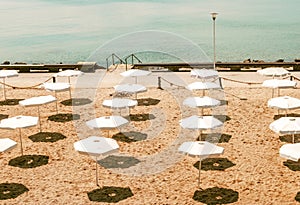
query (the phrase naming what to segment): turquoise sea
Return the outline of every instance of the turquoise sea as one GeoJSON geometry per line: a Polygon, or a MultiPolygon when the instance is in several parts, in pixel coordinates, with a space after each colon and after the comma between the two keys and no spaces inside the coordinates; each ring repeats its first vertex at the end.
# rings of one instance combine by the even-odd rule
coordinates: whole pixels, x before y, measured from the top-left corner
{"type": "Polygon", "coordinates": [[[202,61],[211,61],[213,57],[213,22],[209,13],[214,11],[219,13],[216,20],[216,51],[217,61],[229,62],[236,61],[242,61],[248,58],[259,60],[274,61],[281,58],[287,61],[292,61],[296,58],[300,58],[300,0],[254,0],[250,1],[240,0],[190,0],[184,1],[172,0],[55,0],[0,0],[0,61],[36,63],[75,63],[79,61],[95,60],[101,64],[105,64],[105,58],[113,52],[122,58],[134,52],[144,62],[171,61],[176,62],[181,60],[197,62],[202,61]]]}

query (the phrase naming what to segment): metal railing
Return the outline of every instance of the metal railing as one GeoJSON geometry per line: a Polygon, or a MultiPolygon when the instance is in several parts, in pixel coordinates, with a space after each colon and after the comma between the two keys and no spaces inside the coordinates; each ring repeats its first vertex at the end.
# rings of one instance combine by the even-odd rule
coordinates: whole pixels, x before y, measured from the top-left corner
{"type": "Polygon", "coordinates": [[[107,68],[108,70],[109,66],[109,60],[111,57],[112,61],[112,65],[115,65],[115,61],[116,63],[115,58],[122,64],[125,64],[125,62],[118,56],[114,53],[112,54],[106,58],[107,68]]]}
{"type": "Polygon", "coordinates": [[[131,58],[131,64],[133,65],[134,64],[134,60],[137,60],[139,62],[137,63],[142,63],[142,62],[135,54],[131,54],[125,58],[126,70],[127,70],[128,59],[131,58]]]}

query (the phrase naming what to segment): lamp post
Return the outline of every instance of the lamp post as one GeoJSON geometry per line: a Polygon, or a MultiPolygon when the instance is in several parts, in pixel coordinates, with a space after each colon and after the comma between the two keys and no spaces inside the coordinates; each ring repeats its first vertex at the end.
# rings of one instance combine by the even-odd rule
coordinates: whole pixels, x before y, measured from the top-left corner
{"type": "Polygon", "coordinates": [[[213,43],[214,61],[213,66],[215,71],[216,67],[215,65],[216,63],[216,49],[215,34],[215,21],[218,14],[219,13],[213,12],[209,13],[211,14],[213,22],[213,43]]]}

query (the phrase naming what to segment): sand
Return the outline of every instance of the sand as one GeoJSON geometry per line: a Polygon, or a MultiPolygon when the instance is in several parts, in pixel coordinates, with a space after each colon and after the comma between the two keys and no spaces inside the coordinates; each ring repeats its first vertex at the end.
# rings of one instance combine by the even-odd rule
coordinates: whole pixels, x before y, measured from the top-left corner
{"type": "MultiPolygon", "coordinates": [[[[173,74],[156,72],[151,76],[138,79],[141,84],[147,84],[148,92],[138,94],[139,99],[151,98],[159,100],[159,104],[147,106],[138,106],[131,110],[132,115],[142,114],[146,117],[152,114],[153,119],[142,121],[132,121],[129,127],[122,128],[123,133],[133,131],[148,134],[148,139],[130,143],[119,141],[121,156],[129,156],[138,159],[140,163],[132,167],[122,169],[118,168],[106,169],[99,165],[99,186],[129,187],[134,195],[117,203],[120,204],[203,204],[192,199],[194,194],[198,189],[198,170],[193,166],[199,159],[188,156],[184,156],[176,152],[180,143],[197,139],[197,132],[181,129],[179,125],[179,119],[200,112],[182,106],[181,100],[192,94],[198,95],[202,93],[191,93],[182,88],[163,83],[164,90],[157,89],[157,76],[162,76],[169,81],[174,80],[181,85],[196,81],[186,73],[173,74]]],[[[214,114],[228,117],[223,127],[215,132],[226,134],[230,138],[228,142],[222,142],[216,144],[225,148],[225,153],[218,158],[225,158],[234,164],[223,171],[209,170],[201,170],[201,189],[215,187],[227,188],[238,192],[238,201],[231,204],[297,204],[294,198],[300,190],[300,172],[294,171],[283,165],[286,160],[279,156],[279,148],[287,142],[283,141],[267,127],[273,121],[277,111],[267,107],[267,101],[271,96],[271,90],[255,85],[242,84],[224,81],[224,91],[209,92],[205,94],[228,102],[228,104],[212,110],[206,109],[205,114],[214,114]],[[236,96],[248,99],[240,100],[236,96]]],[[[38,126],[22,129],[24,155],[37,154],[49,156],[49,164],[30,169],[24,169],[8,165],[10,160],[21,155],[20,151],[19,134],[16,130],[0,130],[1,138],[9,137],[19,143],[16,148],[0,154],[1,174],[0,183],[21,183],[30,190],[14,199],[2,200],[0,204],[97,204],[89,200],[87,193],[97,188],[95,181],[95,164],[92,157],[78,153],[73,147],[73,143],[84,137],[92,135],[107,135],[107,133],[99,130],[92,130],[85,126],[85,120],[112,114],[110,109],[101,107],[102,100],[109,99],[114,92],[112,86],[123,81],[118,72],[114,71],[98,81],[101,89],[97,89],[94,96],[89,82],[85,82],[72,91],[73,96],[90,97],[94,102],[87,105],[75,107],[65,106],[59,103],[59,113],[76,113],[82,115],[79,120],[62,123],[47,120],[47,117],[56,114],[54,103],[41,106],[42,131],[62,133],[66,138],[53,143],[33,142],[27,137],[39,132],[38,126]]],[[[18,77],[8,79],[6,83],[18,86],[25,86],[34,85],[49,78],[52,74],[46,73],[39,74],[22,74],[18,77]]],[[[17,89],[7,88],[7,98],[20,98],[24,99],[35,96],[52,94],[42,89],[17,89]]],[[[11,116],[22,115],[28,115],[37,116],[37,110],[33,107],[26,108],[17,106],[0,106],[1,113],[11,116]]],[[[219,75],[234,79],[240,79],[253,82],[262,82],[264,78],[255,73],[222,73],[219,75]]],[[[297,89],[284,89],[281,94],[300,98],[300,94],[297,89]]],[[[57,95],[60,102],[68,98],[68,92],[62,92],[57,95]]],[[[91,81],[99,77],[97,73],[87,75],[91,81]]],[[[117,129],[109,132],[110,137],[119,132],[117,129]]],[[[123,110],[121,114],[126,115],[127,111],[123,110]]],[[[126,83],[134,80],[127,78],[126,83]]],[[[73,89],[76,82],[73,78],[73,89]]],[[[292,113],[299,113],[297,109],[292,113]]]]}

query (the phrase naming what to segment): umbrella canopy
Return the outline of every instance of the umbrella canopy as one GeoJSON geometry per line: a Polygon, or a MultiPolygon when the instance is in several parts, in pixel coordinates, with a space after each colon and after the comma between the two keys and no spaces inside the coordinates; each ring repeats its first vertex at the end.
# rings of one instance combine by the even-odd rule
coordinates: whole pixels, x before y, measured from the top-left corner
{"type": "Polygon", "coordinates": [[[0,70],[0,78],[4,79],[3,80],[3,91],[5,101],[6,99],[6,91],[5,86],[6,88],[5,83],[5,79],[9,77],[14,77],[18,76],[18,72],[15,70],[0,70]]]}
{"type": "Polygon", "coordinates": [[[287,135],[292,134],[293,136],[293,144],[294,142],[294,134],[300,134],[300,117],[282,117],[277,120],[273,122],[269,125],[269,128],[276,133],[284,135],[287,135]]]}
{"type": "Polygon", "coordinates": [[[47,90],[51,91],[60,92],[65,91],[70,89],[70,84],[68,83],[45,83],[41,86],[47,90]]]}
{"type": "Polygon", "coordinates": [[[136,69],[132,69],[121,73],[120,74],[125,77],[133,77],[146,76],[151,74],[151,72],[149,71],[142,70],[136,69]]]}
{"type": "Polygon", "coordinates": [[[56,101],[56,98],[50,95],[46,96],[33,97],[25,100],[23,100],[18,103],[22,106],[28,107],[31,106],[37,106],[38,108],[38,115],[39,119],[40,131],[42,131],[41,127],[40,112],[39,106],[42,105],[51,103],[56,101]]]}
{"type": "Polygon", "coordinates": [[[286,144],[281,147],[279,151],[280,156],[287,159],[294,161],[298,161],[300,158],[300,143],[297,143],[293,144],[286,144]]]}
{"type": "Polygon", "coordinates": [[[256,71],[261,75],[266,76],[276,77],[280,77],[285,76],[290,74],[291,73],[287,70],[283,68],[279,67],[269,67],[271,68],[267,68],[260,70],[256,71]]]}
{"type": "Polygon", "coordinates": [[[98,187],[98,179],[97,157],[100,155],[107,155],[117,151],[119,149],[119,145],[117,144],[116,140],[109,138],[95,136],[91,136],[87,138],[76,142],[74,144],[74,149],[79,152],[84,154],[88,154],[96,157],[96,183],[98,187]]]}
{"type": "Polygon", "coordinates": [[[270,99],[267,104],[269,106],[267,107],[273,108],[285,110],[289,110],[296,109],[300,108],[300,99],[295,98],[287,96],[281,96],[283,97],[278,97],[270,99]]]}
{"type": "Polygon", "coordinates": [[[194,77],[200,78],[202,79],[206,79],[215,78],[219,77],[218,72],[218,71],[211,69],[192,69],[190,73],[191,76],[194,77]]]}
{"type": "Polygon", "coordinates": [[[215,156],[223,154],[224,150],[224,148],[205,141],[199,141],[195,142],[191,141],[189,142],[185,142],[178,148],[179,152],[192,156],[196,156],[200,158],[199,163],[199,173],[198,184],[200,188],[200,177],[201,163],[202,159],[211,156],[215,156]]]}
{"type": "Polygon", "coordinates": [[[86,122],[87,126],[91,128],[106,129],[106,130],[118,128],[125,125],[129,123],[130,122],[126,119],[120,116],[103,116],[105,117],[100,117],[86,122]]]}
{"type": "Polygon", "coordinates": [[[138,93],[147,91],[147,88],[145,86],[137,84],[120,84],[122,85],[118,85],[114,86],[115,91],[121,93],[138,93]]]}
{"type": "Polygon", "coordinates": [[[88,154],[90,155],[97,156],[106,154],[110,154],[113,152],[118,150],[119,149],[119,145],[117,144],[116,140],[109,138],[95,136],[91,136],[89,137],[84,139],[76,142],[74,144],[74,148],[75,150],[84,154],[88,154]]]}
{"type": "Polygon", "coordinates": [[[37,125],[38,121],[38,117],[26,116],[24,116],[20,115],[22,116],[17,116],[1,120],[0,123],[0,128],[5,129],[14,129],[25,128],[32,127],[36,125],[37,125]]]}
{"type": "Polygon", "coordinates": [[[0,139],[0,152],[4,152],[16,146],[17,144],[16,142],[8,138],[4,138],[0,139]]]}
{"type": "Polygon", "coordinates": [[[70,77],[79,76],[83,74],[85,74],[81,71],[77,70],[66,70],[59,72],[53,75],[55,77],[70,77]]]}
{"type": "Polygon", "coordinates": [[[188,129],[197,129],[201,130],[208,129],[213,129],[219,127],[223,125],[223,123],[214,117],[212,116],[199,116],[193,115],[193,116],[180,120],[180,123],[181,127],[188,129]]]}
{"type": "Polygon", "coordinates": [[[48,96],[42,96],[34,97],[20,101],[19,104],[22,106],[38,106],[51,103],[56,101],[56,98],[51,95],[46,95],[48,96]]]}
{"type": "Polygon", "coordinates": [[[32,127],[36,125],[37,125],[38,121],[38,117],[26,116],[15,116],[17,117],[13,117],[1,120],[0,123],[0,129],[19,129],[19,136],[21,144],[21,153],[23,156],[23,151],[21,133],[21,128],[25,128],[32,127]]]}
{"type": "Polygon", "coordinates": [[[14,77],[18,76],[18,72],[15,70],[0,70],[0,78],[14,77]]]}
{"type": "Polygon", "coordinates": [[[122,98],[114,98],[110,100],[104,100],[102,104],[105,108],[106,107],[114,109],[120,109],[124,108],[133,107],[137,105],[139,103],[135,100],[128,99],[122,98]]]}
{"type": "Polygon", "coordinates": [[[269,80],[265,80],[262,85],[263,87],[276,88],[293,88],[295,87],[297,83],[295,81],[285,80],[275,79],[271,79],[269,80]]]}
{"type": "Polygon", "coordinates": [[[183,104],[193,108],[197,107],[206,108],[212,107],[219,106],[221,102],[220,101],[210,97],[206,96],[202,97],[192,97],[186,98],[183,102],[183,104]]]}
{"type": "Polygon", "coordinates": [[[212,82],[196,82],[189,84],[186,88],[189,90],[204,90],[215,89],[219,89],[221,88],[220,85],[217,84],[212,82]]]}

